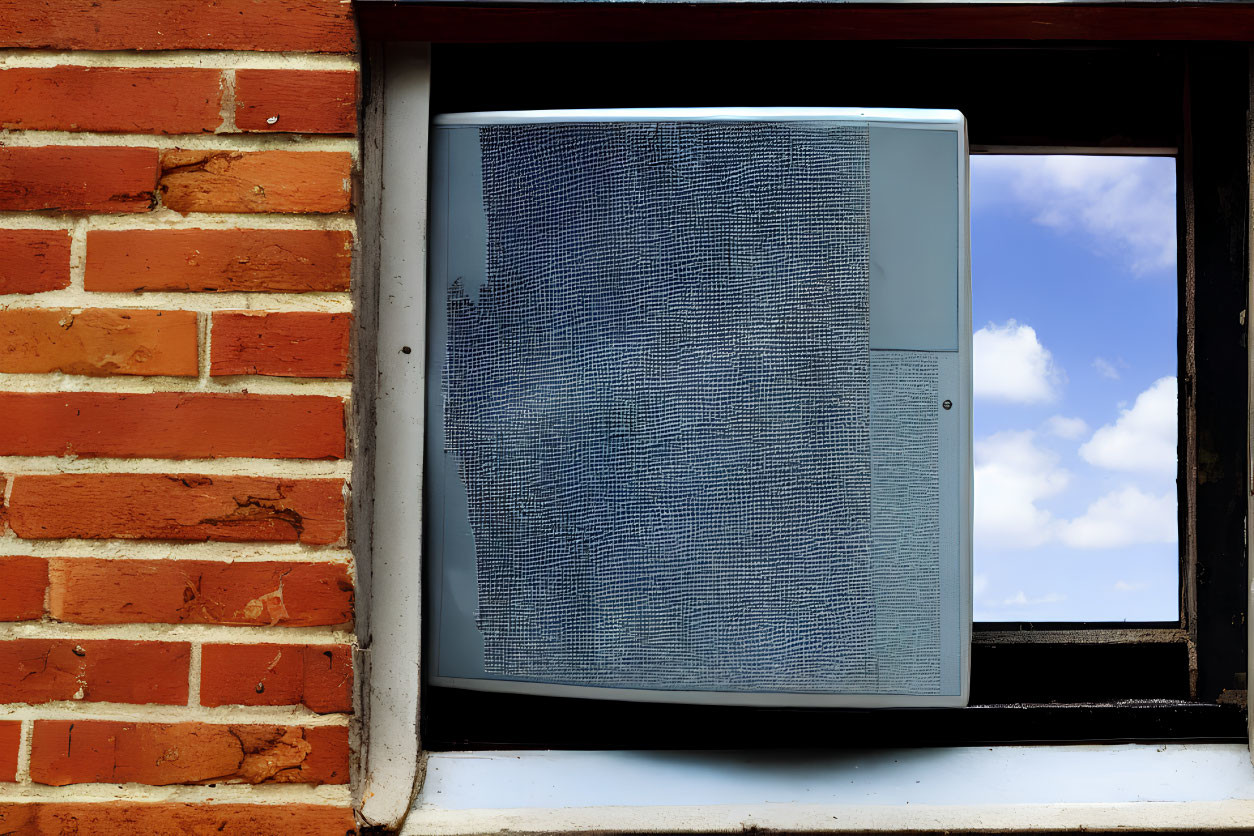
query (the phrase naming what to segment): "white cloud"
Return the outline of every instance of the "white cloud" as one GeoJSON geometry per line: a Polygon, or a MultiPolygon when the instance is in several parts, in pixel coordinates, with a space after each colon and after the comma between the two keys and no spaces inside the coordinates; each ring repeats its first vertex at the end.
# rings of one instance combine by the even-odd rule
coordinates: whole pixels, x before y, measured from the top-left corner
{"type": "Polygon", "coordinates": [[[1065,600],[1065,596],[1057,593],[1050,593],[1036,597],[1028,597],[1023,590],[1019,590],[1014,596],[1006,599],[1002,602],[1002,606],[1037,606],[1046,604],[1057,603],[1065,600]]]}
{"type": "Polygon", "coordinates": [[[977,155],[972,158],[973,197],[978,203],[1009,199],[1025,207],[1039,224],[1062,230],[1082,229],[1100,249],[1117,251],[1128,259],[1131,271],[1139,273],[1170,268],[1175,264],[1177,244],[1175,226],[1175,181],[1173,160],[1166,158],[1065,155],[977,155]]]}
{"type": "Polygon", "coordinates": [[[1071,474],[1058,466],[1058,459],[1053,453],[1037,445],[1033,431],[1004,431],[977,441],[975,445],[974,494],[974,526],[978,547],[1034,548],[1054,538],[1057,522],[1049,511],[1036,507],[1039,501],[1059,493],[1067,487],[1071,474]]]}
{"type": "Polygon", "coordinates": [[[1054,364],[1052,355],[1039,341],[1034,328],[1011,319],[1003,325],[988,324],[973,334],[973,370],[974,396],[1018,403],[1037,403],[1048,402],[1056,398],[1056,386],[1062,376],[1054,364]]]}
{"type": "Polygon", "coordinates": [[[1120,373],[1115,364],[1102,357],[1096,357],[1093,361],[1092,365],[1097,371],[1099,375],[1107,379],[1116,380],[1120,379],[1120,373]]]}
{"type": "Polygon", "coordinates": [[[1076,440],[1088,433],[1088,425],[1083,419],[1076,417],[1067,417],[1055,414],[1045,421],[1043,427],[1044,431],[1049,434],[1065,440],[1076,440]]]}
{"type": "Polygon", "coordinates": [[[1160,543],[1173,543],[1177,541],[1177,506],[1174,491],[1156,495],[1147,493],[1135,486],[1129,485],[1105,495],[1091,504],[1082,516],[1061,524],[1059,528],[1059,539],[1069,547],[1080,549],[1107,549],[1139,544],[1160,543]]]}
{"type": "Polygon", "coordinates": [[[1150,473],[1163,476],[1174,475],[1177,465],[1177,379],[1173,376],[1159,379],[1139,395],[1130,409],[1123,409],[1117,420],[1098,429],[1089,441],[1080,447],[1079,453],[1086,462],[1105,469],[1150,473]]]}
{"type": "Polygon", "coordinates": [[[1144,582],[1130,582],[1122,580],[1118,580],[1114,585],[1114,590],[1124,592],[1139,591],[1147,588],[1148,584],[1144,582]]]}

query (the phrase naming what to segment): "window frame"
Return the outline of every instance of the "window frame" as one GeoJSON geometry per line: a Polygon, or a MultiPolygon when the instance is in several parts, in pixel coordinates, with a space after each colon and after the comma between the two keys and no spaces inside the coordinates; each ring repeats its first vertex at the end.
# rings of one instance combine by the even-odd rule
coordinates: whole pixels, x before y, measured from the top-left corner
{"type": "MultiPolygon", "coordinates": [[[[1151,129],[1123,134],[1100,121],[1067,136],[1012,132],[973,139],[973,150],[982,145],[1077,149],[1177,148],[1180,266],[1181,488],[1182,621],[1180,625],[987,625],[976,628],[973,667],[995,663],[1000,681],[1038,688],[1021,700],[992,702],[963,709],[920,709],[907,712],[753,709],[638,705],[424,689],[424,724],[434,711],[450,724],[442,732],[420,724],[406,695],[422,689],[412,654],[420,643],[413,616],[420,609],[417,562],[402,560],[420,512],[411,497],[397,500],[397,485],[421,485],[421,449],[417,450],[417,470],[398,453],[409,450],[397,426],[421,439],[421,415],[383,417],[404,400],[406,387],[423,388],[423,287],[407,287],[399,297],[390,283],[380,300],[362,299],[366,322],[378,305],[378,382],[356,399],[376,402],[380,420],[372,450],[385,450],[359,484],[374,480],[373,537],[372,557],[365,563],[359,624],[372,625],[364,639],[369,707],[363,810],[367,820],[385,821],[398,811],[371,801],[408,769],[418,771],[418,738],[424,750],[526,747],[627,748],[694,746],[860,746],[1139,740],[1243,740],[1246,580],[1244,527],[1246,474],[1246,433],[1247,362],[1244,330],[1233,310],[1245,312],[1248,275],[1248,56],[1243,47],[1168,47],[1181,55],[1180,120],[1174,137],[1151,129]],[[1182,655],[1187,681],[1183,698],[1108,692],[1060,704],[1041,671],[1067,665],[1057,657],[1078,647],[1089,653],[1080,677],[1118,684],[1120,654],[1142,652],[1142,668],[1179,670],[1182,655]],[[616,729],[618,740],[604,734],[568,733],[593,726],[616,729]],[[480,721],[507,718],[512,730],[480,721]],[[398,640],[392,621],[404,622],[398,640]]],[[[425,277],[425,235],[395,209],[405,199],[425,210],[425,174],[406,169],[396,157],[425,158],[427,104],[383,112],[382,46],[369,52],[366,110],[377,109],[374,133],[367,127],[364,166],[363,236],[388,236],[379,275],[425,277]],[[391,208],[379,197],[387,181],[391,208]],[[412,244],[402,258],[394,244],[412,244]]],[[[438,110],[441,92],[438,46],[433,93],[438,110]]],[[[390,46],[392,53],[420,53],[426,47],[390,46]]],[[[409,71],[428,72],[425,54],[409,71]]],[[[360,342],[363,353],[373,350],[372,333],[360,342]]],[[[1047,51],[1056,55],[1076,48],[1066,46],[1047,51]]]]}

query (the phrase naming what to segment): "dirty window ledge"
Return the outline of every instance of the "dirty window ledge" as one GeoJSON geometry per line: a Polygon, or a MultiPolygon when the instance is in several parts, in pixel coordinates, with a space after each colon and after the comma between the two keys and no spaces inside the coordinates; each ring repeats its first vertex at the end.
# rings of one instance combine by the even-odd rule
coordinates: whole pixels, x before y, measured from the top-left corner
{"type": "Polygon", "coordinates": [[[1043,831],[1123,827],[1146,830],[1246,828],[1254,818],[1254,771],[1246,744],[1171,743],[976,747],[827,752],[494,751],[430,753],[424,785],[406,819],[403,834],[459,834],[508,830],[520,833],[596,831],[674,832],[681,833],[736,831],[748,828],[817,832],[914,830],[1043,831]]]}

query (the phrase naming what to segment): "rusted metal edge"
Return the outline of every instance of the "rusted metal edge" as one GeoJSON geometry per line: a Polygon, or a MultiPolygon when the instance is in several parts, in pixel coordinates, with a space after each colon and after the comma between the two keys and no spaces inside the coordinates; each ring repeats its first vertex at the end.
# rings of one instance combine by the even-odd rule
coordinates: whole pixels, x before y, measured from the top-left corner
{"type": "Polygon", "coordinates": [[[1177,628],[1085,628],[1060,630],[1038,630],[977,631],[973,633],[973,643],[983,645],[1022,644],[1185,644],[1190,640],[1188,630],[1177,628]]]}

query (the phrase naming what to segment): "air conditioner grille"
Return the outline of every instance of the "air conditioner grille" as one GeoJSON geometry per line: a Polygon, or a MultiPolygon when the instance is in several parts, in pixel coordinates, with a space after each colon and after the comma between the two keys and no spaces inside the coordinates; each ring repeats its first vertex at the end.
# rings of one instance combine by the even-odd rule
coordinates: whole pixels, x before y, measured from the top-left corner
{"type": "Polygon", "coordinates": [[[901,644],[895,632],[877,627],[873,570],[868,308],[869,133],[865,127],[799,123],[493,125],[480,129],[487,236],[486,279],[475,295],[453,281],[447,297],[448,337],[444,384],[446,441],[466,490],[477,565],[478,613],[486,672],[520,679],[637,688],[872,692],[879,686],[878,651],[901,644]]]}

